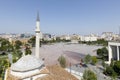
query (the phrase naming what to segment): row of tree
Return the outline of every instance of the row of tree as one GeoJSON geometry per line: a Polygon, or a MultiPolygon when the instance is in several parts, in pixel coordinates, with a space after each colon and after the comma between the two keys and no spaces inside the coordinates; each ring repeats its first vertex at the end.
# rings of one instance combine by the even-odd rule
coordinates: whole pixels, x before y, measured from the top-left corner
{"type": "MultiPolygon", "coordinates": [[[[49,40],[41,39],[40,42],[42,44],[48,44],[60,42],[70,42],[71,40],[60,39],[60,37],[57,37],[55,41],[55,39],[49,40]]],[[[36,37],[34,36],[28,40],[28,44],[29,43],[33,46],[31,47],[35,47],[35,41],[36,37]]]]}
{"type": "Polygon", "coordinates": [[[79,41],[79,43],[83,44],[92,45],[96,45],[107,46],[108,45],[108,41],[107,41],[103,39],[99,39],[96,41],[79,41]]]}
{"type": "MultiPolygon", "coordinates": [[[[7,39],[1,38],[0,39],[0,77],[3,77],[5,69],[9,67],[11,64],[9,58],[8,60],[8,55],[11,54],[12,56],[12,61],[13,63],[17,61],[22,55],[22,50],[21,52],[23,44],[21,41],[17,40],[16,40],[14,44],[10,43],[7,39]]],[[[31,52],[30,48],[28,44],[24,45],[25,47],[25,54],[28,55],[26,54],[31,54],[31,52]]]]}
{"type": "MultiPolygon", "coordinates": [[[[89,54],[84,57],[84,63],[87,64],[91,64],[95,65],[98,61],[102,61],[102,63],[101,63],[103,66],[104,68],[105,66],[106,68],[105,68],[104,73],[109,74],[110,72],[110,75],[112,71],[112,75],[113,77],[115,75],[115,71],[114,73],[113,70],[111,67],[107,67],[106,66],[108,65],[104,63],[106,62],[105,61],[109,60],[108,59],[108,51],[106,47],[102,47],[104,48],[97,49],[96,53],[97,51],[97,56],[93,56],[89,55],[89,54]]],[[[97,80],[97,78],[95,74],[95,73],[90,70],[85,70],[84,74],[83,75],[83,80],[97,80]],[[88,75],[90,76],[87,76],[88,75]]]]}

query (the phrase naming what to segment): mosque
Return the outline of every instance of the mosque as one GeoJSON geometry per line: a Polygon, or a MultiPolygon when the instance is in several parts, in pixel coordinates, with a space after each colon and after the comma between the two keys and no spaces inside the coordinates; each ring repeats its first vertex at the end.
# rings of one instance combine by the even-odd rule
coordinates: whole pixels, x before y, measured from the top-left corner
{"type": "Polygon", "coordinates": [[[39,50],[40,46],[40,39],[42,36],[41,37],[40,24],[39,13],[37,14],[36,27],[35,31],[36,35],[35,51],[35,54],[33,55],[25,55],[21,57],[18,61],[12,64],[10,68],[6,70],[5,76],[4,80],[71,80],[69,79],[75,80],[79,80],[77,79],[72,75],[60,67],[58,66],[46,67],[43,60],[41,59],[40,58],[40,54],[39,50]]]}
{"type": "Polygon", "coordinates": [[[34,80],[38,78],[38,77],[42,77],[47,75],[49,72],[46,68],[44,64],[44,61],[41,59],[40,58],[39,50],[40,40],[39,42],[41,35],[40,36],[41,31],[40,33],[40,27],[39,29],[40,24],[39,13],[37,14],[36,27],[35,31],[36,35],[36,40],[35,51],[35,55],[25,55],[18,60],[17,62],[12,64],[9,71],[11,75],[12,75],[19,79],[24,80],[34,80]]]}

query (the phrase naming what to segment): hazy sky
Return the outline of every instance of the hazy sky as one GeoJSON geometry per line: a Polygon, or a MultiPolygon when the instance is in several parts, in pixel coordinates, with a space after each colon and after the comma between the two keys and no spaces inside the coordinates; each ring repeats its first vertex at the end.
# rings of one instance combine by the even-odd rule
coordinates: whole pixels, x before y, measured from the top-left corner
{"type": "Polygon", "coordinates": [[[36,18],[37,11],[39,11],[40,15],[40,22],[41,22],[40,26],[41,30],[43,33],[62,34],[66,34],[70,33],[71,34],[75,33],[80,34],[86,34],[95,33],[95,34],[99,33],[113,31],[111,32],[117,33],[119,32],[120,20],[120,0],[0,0],[0,33],[21,33],[25,32],[34,33],[36,18]]]}

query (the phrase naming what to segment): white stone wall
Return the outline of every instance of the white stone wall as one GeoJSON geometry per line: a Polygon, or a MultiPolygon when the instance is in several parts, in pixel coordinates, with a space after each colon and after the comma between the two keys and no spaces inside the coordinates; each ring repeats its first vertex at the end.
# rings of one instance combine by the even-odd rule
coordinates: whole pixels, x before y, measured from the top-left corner
{"type": "MultiPolygon", "coordinates": [[[[22,78],[24,79],[22,80],[31,80],[31,77],[29,76],[32,76],[32,79],[33,80],[35,80],[40,77],[46,76],[48,74],[39,74],[40,72],[40,70],[38,69],[34,70],[33,70],[25,72],[16,72],[11,70],[10,73],[15,76],[22,78]],[[32,75],[34,75],[33,77],[32,75]]],[[[44,69],[44,68],[43,67],[43,69],[44,69]]],[[[41,70],[42,70],[42,69],[41,68],[41,70]]]]}
{"type": "Polygon", "coordinates": [[[97,41],[97,37],[89,36],[82,36],[81,39],[81,41],[97,41]]]}

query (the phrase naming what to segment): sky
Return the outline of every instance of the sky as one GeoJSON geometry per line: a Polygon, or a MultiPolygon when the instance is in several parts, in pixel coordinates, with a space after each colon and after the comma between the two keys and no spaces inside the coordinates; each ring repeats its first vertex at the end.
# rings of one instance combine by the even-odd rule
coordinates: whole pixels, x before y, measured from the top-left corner
{"type": "Polygon", "coordinates": [[[59,34],[81,34],[85,35],[93,33],[96,34],[100,34],[103,32],[110,32],[119,33],[120,21],[120,0],[0,0],[0,33],[35,33],[34,30],[35,32],[36,21],[37,11],[39,11],[40,19],[40,28],[42,33],[59,34]]]}

